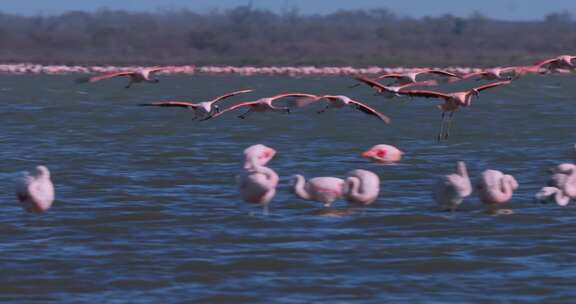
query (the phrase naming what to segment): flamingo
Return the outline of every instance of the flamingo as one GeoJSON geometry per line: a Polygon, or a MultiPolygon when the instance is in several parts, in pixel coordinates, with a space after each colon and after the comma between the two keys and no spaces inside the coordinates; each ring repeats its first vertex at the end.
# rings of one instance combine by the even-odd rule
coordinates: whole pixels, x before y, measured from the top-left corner
{"type": "Polygon", "coordinates": [[[77,79],[77,82],[82,83],[88,82],[91,83],[112,78],[117,77],[129,77],[129,83],[124,88],[130,88],[133,83],[139,83],[143,82],[154,83],[158,83],[160,80],[150,77],[155,73],[168,68],[166,67],[153,67],[151,68],[142,68],[132,71],[125,71],[108,73],[100,75],[89,77],[77,79]]]}
{"type": "Polygon", "coordinates": [[[380,189],[380,180],[377,174],[370,171],[359,169],[349,172],[346,180],[345,195],[347,201],[354,204],[369,205],[373,203],[377,199],[380,189]]]}
{"type": "Polygon", "coordinates": [[[305,178],[301,175],[294,175],[292,182],[293,187],[292,190],[300,199],[322,202],[325,207],[330,207],[333,202],[343,197],[345,193],[344,192],[345,182],[343,179],[332,177],[318,177],[305,181],[305,178]]]}
{"type": "Polygon", "coordinates": [[[263,206],[263,212],[266,216],[268,213],[268,205],[275,195],[279,179],[279,177],[275,171],[267,167],[260,165],[256,158],[251,158],[249,167],[245,165],[245,169],[237,178],[239,189],[242,199],[246,202],[255,204],[259,204],[263,206]]]}
{"type": "Polygon", "coordinates": [[[535,66],[543,67],[550,71],[560,70],[561,69],[574,70],[576,67],[572,62],[576,57],[576,56],[568,55],[561,55],[550,59],[544,60],[535,64],[535,66]]]}
{"type": "Polygon", "coordinates": [[[437,138],[438,142],[442,139],[447,139],[449,135],[450,125],[455,111],[462,107],[466,107],[471,104],[473,96],[478,96],[480,91],[500,86],[510,84],[510,80],[506,81],[500,81],[473,88],[469,90],[449,93],[444,93],[435,91],[417,90],[399,91],[398,94],[416,97],[435,98],[439,98],[444,99],[444,104],[438,106],[442,113],[442,120],[440,130],[437,138]],[[446,113],[450,113],[447,116],[446,113]]]}
{"type": "Polygon", "coordinates": [[[468,197],[472,192],[472,187],[465,163],[462,161],[458,161],[457,166],[456,173],[443,176],[437,180],[433,193],[433,198],[442,210],[449,210],[453,213],[466,197],[468,197]]]}
{"type": "Polygon", "coordinates": [[[385,144],[379,144],[374,146],[368,150],[361,153],[362,157],[369,159],[377,163],[384,164],[388,164],[400,161],[402,157],[403,152],[394,146],[385,144]]]}
{"type": "Polygon", "coordinates": [[[244,159],[245,157],[244,164],[244,169],[250,169],[253,164],[255,163],[260,166],[265,166],[276,154],[276,150],[261,144],[256,144],[247,148],[243,151],[244,159]]]}
{"type": "Polygon", "coordinates": [[[24,172],[21,178],[17,182],[16,191],[16,195],[25,210],[29,212],[41,213],[47,211],[52,206],[55,196],[54,187],[50,177],[50,172],[46,166],[37,166],[34,173],[24,172]]]}
{"type": "Polygon", "coordinates": [[[550,183],[549,181],[550,186],[553,186],[560,189],[565,195],[572,199],[576,199],[576,164],[565,163],[559,165],[555,168],[552,169],[553,174],[550,183]]]}
{"type": "Polygon", "coordinates": [[[478,80],[496,80],[500,81],[505,80],[511,80],[514,78],[511,76],[505,76],[502,74],[510,73],[514,73],[517,67],[496,67],[477,72],[470,73],[462,76],[462,79],[466,79],[471,78],[478,77],[477,81],[478,80]]]}
{"type": "Polygon", "coordinates": [[[290,109],[287,107],[277,107],[273,105],[273,102],[279,99],[290,97],[304,97],[313,99],[317,99],[319,97],[316,95],[304,93],[284,93],[269,97],[261,98],[255,101],[251,101],[243,102],[233,105],[217,113],[211,115],[201,120],[205,120],[219,117],[220,116],[227,112],[235,110],[239,108],[248,107],[248,111],[237,117],[243,119],[248,115],[253,112],[265,112],[269,111],[276,112],[290,112],[290,109]]]}
{"type": "Polygon", "coordinates": [[[342,95],[322,95],[317,100],[325,99],[329,102],[327,106],[323,109],[317,112],[322,113],[328,109],[333,108],[342,108],[346,106],[352,107],[367,114],[375,117],[387,124],[390,124],[391,119],[374,109],[363,103],[359,101],[354,100],[346,96],[342,95]]]}
{"type": "Polygon", "coordinates": [[[498,210],[498,205],[503,204],[511,200],[513,193],[519,186],[516,180],[513,176],[504,174],[500,171],[488,169],[483,172],[479,181],[476,186],[479,193],[480,198],[483,203],[487,205],[492,213],[496,214],[500,213],[498,210]]]}
{"type": "Polygon", "coordinates": [[[454,79],[462,79],[459,75],[445,71],[436,69],[424,69],[422,70],[413,71],[409,71],[402,73],[395,73],[385,74],[374,78],[374,80],[387,79],[394,79],[395,83],[399,85],[409,83],[414,83],[418,82],[416,78],[420,75],[427,74],[431,74],[443,76],[454,79]]]}
{"type": "Polygon", "coordinates": [[[411,83],[407,83],[398,85],[384,85],[374,80],[364,77],[358,76],[353,78],[354,79],[366,84],[373,88],[377,91],[377,94],[382,95],[387,98],[392,98],[398,96],[402,96],[398,92],[407,88],[417,86],[434,86],[439,83],[435,80],[429,80],[411,83]]]}
{"type": "Polygon", "coordinates": [[[543,187],[540,191],[536,193],[535,198],[538,202],[545,203],[552,202],[560,206],[567,206],[570,202],[570,197],[565,194],[561,189],[554,187],[549,186],[547,187],[543,187]]]}
{"type": "Polygon", "coordinates": [[[214,113],[212,112],[219,112],[220,110],[219,106],[215,103],[237,95],[251,92],[254,90],[246,89],[248,90],[243,90],[231,92],[217,97],[211,100],[197,103],[186,102],[182,101],[163,101],[159,102],[151,103],[140,104],[140,106],[147,106],[170,107],[177,107],[191,109],[195,112],[194,113],[193,120],[200,118],[205,118],[214,113]]]}

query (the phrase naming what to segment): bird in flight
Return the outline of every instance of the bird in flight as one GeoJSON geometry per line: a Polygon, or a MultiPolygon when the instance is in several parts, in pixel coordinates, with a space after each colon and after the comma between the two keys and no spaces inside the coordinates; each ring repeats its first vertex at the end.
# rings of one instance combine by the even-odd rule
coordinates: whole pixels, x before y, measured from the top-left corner
{"type": "Polygon", "coordinates": [[[118,77],[129,77],[129,83],[124,88],[130,88],[133,83],[139,83],[143,82],[154,83],[158,83],[160,80],[150,77],[154,74],[162,70],[167,69],[167,67],[153,67],[151,68],[144,68],[131,71],[112,72],[94,76],[81,78],[77,79],[77,83],[91,83],[99,81],[113,78],[118,77]]]}

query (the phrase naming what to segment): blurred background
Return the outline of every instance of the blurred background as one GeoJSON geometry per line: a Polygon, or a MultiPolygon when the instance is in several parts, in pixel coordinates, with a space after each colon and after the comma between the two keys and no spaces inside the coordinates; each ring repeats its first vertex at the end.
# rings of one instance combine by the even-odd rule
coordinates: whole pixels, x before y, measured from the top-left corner
{"type": "Polygon", "coordinates": [[[576,23],[572,15],[576,9],[576,2],[569,0],[544,1],[486,0],[478,2],[450,0],[436,1],[316,0],[312,1],[296,0],[219,0],[168,1],[150,0],[128,1],[101,0],[87,1],[65,0],[26,0],[3,3],[0,18],[0,62],[28,62],[48,64],[127,64],[270,65],[438,66],[463,65],[488,66],[511,64],[526,64],[544,58],[572,52],[576,47],[576,23]]]}

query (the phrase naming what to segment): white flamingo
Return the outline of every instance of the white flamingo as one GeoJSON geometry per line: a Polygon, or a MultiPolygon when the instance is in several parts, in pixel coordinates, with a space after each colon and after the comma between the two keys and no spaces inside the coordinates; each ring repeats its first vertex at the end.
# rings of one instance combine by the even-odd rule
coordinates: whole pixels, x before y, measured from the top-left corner
{"type": "Polygon", "coordinates": [[[52,206],[55,196],[54,187],[50,177],[50,172],[46,166],[37,166],[35,173],[24,172],[21,178],[17,181],[16,190],[16,196],[26,211],[40,213],[47,211],[52,206]]]}
{"type": "Polygon", "coordinates": [[[319,177],[313,178],[307,181],[305,179],[302,175],[295,175],[293,178],[293,191],[300,199],[322,202],[325,207],[330,207],[333,202],[343,197],[344,193],[345,182],[343,179],[332,177],[319,177]]]}
{"type": "Polygon", "coordinates": [[[462,161],[458,161],[457,166],[456,173],[443,176],[439,178],[434,188],[433,197],[439,207],[443,210],[455,211],[459,205],[463,202],[464,198],[468,197],[472,192],[472,187],[465,163],[462,161]]]}
{"type": "Polygon", "coordinates": [[[364,205],[364,206],[372,204],[378,197],[380,190],[380,178],[373,172],[361,169],[357,169],[349,172],[346,180],[345,197],[349,203],[364,205]]]}

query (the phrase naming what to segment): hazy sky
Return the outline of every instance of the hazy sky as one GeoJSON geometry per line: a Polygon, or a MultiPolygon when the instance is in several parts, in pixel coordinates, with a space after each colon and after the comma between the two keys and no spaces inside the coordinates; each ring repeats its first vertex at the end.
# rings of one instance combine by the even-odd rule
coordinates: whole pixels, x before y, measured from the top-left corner
{"type": "Polygon", "coordinates": [[[69,10],[94,10],[101,8],[147,11],[155,11],[161,9],[186,8],[201,12],[205,12],[215,8],[228,8],[251,3],[255,7],[268,9],[280,12],[294,7],[299,8],[302,13],[328,13],[340,9],[365,9],[383,7],[388,8],[401,15],[413,16],[417,17],[427,15],[439,15],[448,13],[460,16],[467,16],[476,11],[493,18],[515,20],[541,19],[548,13],[566,11],[576,15],[576,0],[435,0],[16,0],[2,1],[1,11],[9,13],[16,13],[28,15],[45,14],[57,14],[69,10]]]}

